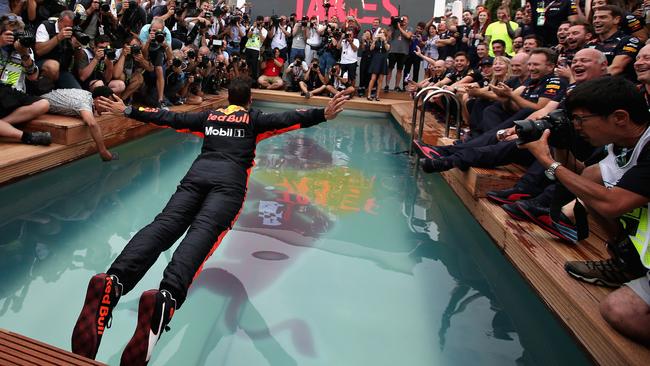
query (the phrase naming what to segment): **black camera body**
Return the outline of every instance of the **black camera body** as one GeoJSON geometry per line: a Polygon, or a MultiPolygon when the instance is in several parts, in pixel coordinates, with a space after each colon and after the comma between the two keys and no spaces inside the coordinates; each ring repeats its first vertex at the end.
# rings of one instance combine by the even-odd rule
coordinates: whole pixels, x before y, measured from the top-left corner
{"type": "Polygon", "coordinates": [[[174,58],[172,62],[173,67],[174,67],[178,68],[182,66],[183,62],[182,60],[178,58],[174,58]]]}
{"type": "Polygon", "coordinates": [[[302,27],[306,27],[308,25],[309,21],[309,17],[306,16],[302,16],[302,17],[300,21],[302,27]]]}
{"type": "Polygon", "coordinates": [[[195,59],[196,57],[196,51],[193,49],[191,49],[187,51],[187,58],[190,59],[195,59]]]}
{"type": "Polygon", "coordinates": [[[549,138],[549,144],[554,147],[564,149],[569,148],[574,140],[575,136],[575,132],[573,124],[561,108],[550,113],[546,116],[538,120],[524,120],[514,121],[515,126],[515,130],[518,136],[517,144],[523,144],[538,140],[546,129],[550,130],[551,134],[549,138]]]}
{"type": "Polygon", "coordinates": [[[133,55],[137,55],[141,53],[141,46],[137,44],[130,46],[132,56],[133,55]]]}
{"type": "Polygon", "coordinates": [[[166,35],[165,35],[164,31],[156,31],[155,34],[154,38],[156,42],[161,44],[164,42],[165,42],[166,35]]]}
{"type": "Polygon", "coordinates": [[[213,17],[213,13],[209,11],[206,11],[204,14],[204,18],[208,19],[208,20],[212,18],[213,17]]]}
{"type": "Polygon", "coordinates": [[[34,47],[35,43],[35,36],[27,34],[28,33],[22,32],[14,32],[14,39],[19,41],[21,46],[26,48],[30,48],[34,47]]]}
{"type": "Polygon", "coordinates": [[[105,57],[110,60],[113,61],[116,59],[116,50],[113,48],[105,48],[104,51],[105,57]]]}
{"type": "Polygon", "coordinates": [[[401,16],[391,16],[390,21],[390,26],[394,28],[397,28],[399,23],[403,22],[404,18],[401,16]]]}
{"type": "Polygon", "coordinates": [[[280,18],[276,15],[272,15],[270,18],[272,26],[277,27],[278,27],[280,22],[280,18]]]}
{"type": "Polygon", "coordinates": [[[83,32],[82,28],[78,26],[74,26],[72,30],[73,31],[73,35],[81,45],[86,46],[90,43],[90,36],[83,32]]]}
{"type": "Polygon", "coordinates": [[[101,0],[103,1],[100,1],[100,10],[105,13],[110,12],[110,1],[105,0],[101,0]]]}

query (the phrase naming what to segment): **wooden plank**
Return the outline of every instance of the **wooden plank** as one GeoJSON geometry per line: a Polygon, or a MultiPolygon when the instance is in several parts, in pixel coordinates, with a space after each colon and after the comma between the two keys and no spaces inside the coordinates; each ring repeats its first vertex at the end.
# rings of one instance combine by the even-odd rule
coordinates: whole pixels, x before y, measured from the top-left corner
{"type": "MultiPolygon", "coordinates": [[[[299,104],[310,106],[325,106],[331,98],[319,96],[314,96],[308,99],[305,98],[298,93],[289,93],[281,91],[269,90],[263,90],[255,89],[252,91],[253,99],[257,101],[264,101],[299,104]]],[[[346,108],[357,110],[381,112],[390,112],[392,102],[393,103],[405,102],[400,100],[394,100],[382,99],[382,102],[369,101],[364,98],[356,97],[346,102],[346,108]]]]}
{"type": "Polygon", "coordinates": [[[569,259],[595,259],[606,254],[598,246],[597,240],[586,241],[574,247],[551,240],[543,230],[534,225],[513,220],[502,210],[485,199],[475,199],[456,175],[446,171],[443,176],[479,222],[495,241],[505,255],[515,266],[550,308],[594,359],[598,363],[604,365],[646,365],[650,363],[650,350],[639,345],[623,337],[612,329],[601,317],[598,310],[598,304],[611,290],[583,283],[568,276],[563,269],[564,262],[569,259]]]}
{"type": "Polygon", "coordinates": [[[4,329],[0,329],[0,344],[4,349],[3,354],[8,354],[12,356],[16,359],[32,362],[31,364],[39,365],[103,365],[102,363],[92,360],[83,357],[61,349],[36,340],[4,329]]]}

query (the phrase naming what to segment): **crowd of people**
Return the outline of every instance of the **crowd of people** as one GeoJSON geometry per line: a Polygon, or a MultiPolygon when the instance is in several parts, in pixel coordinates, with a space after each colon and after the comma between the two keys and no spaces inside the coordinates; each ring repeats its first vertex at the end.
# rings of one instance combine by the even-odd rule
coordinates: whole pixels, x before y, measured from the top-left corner
{"type": "MultiPolygon", "coordinates": [[[[101,0],[15,0],[0,2],[0,136],[29,144],[48,145],[52,138],[47,132],[21,131],[14,126],[47,113],[78,115],[87,123],[103,160],[112,160],[118,156],[105,148],[96,116],[108,108],[105,99],[118,97],[127,103],[163,109],[173,105],[201,103],[205,94],[215,94],[239,77],[247,77],[255,87],[300,93],[305,97],[342,95],[379,101],[388,90],[413,93],[431,85],[454,92],[461,104],[459,112],[467,129],[461,139],[451,146],[432,146],[416,142],[424,171],[435,172],[518,163],[529,170],[513,188],[487,194],[515,219],[532,221],[556,237],[575,244],[589,235],[586,214],[596,218],[606,232],[613,258],[594,262],[568,262],[565,267],[571,276],[595,284],[618,287],[601,305],[602,316],[619,332],[639,342],[650,345],[650,259],[647,211],[650,193],[645,182],[649,178],[650,150],[647,146],[650,100],[650,49],[645,21],[650,1],[596,0],[589,2],[528,0],[521,9],[505,0],[492,10],[480,5],[457,16],[432,17],[412,24],[408,15],[392,16],[388,25],[378,18],[367,28],[351,15],[339,20],[333,11],[325,18],[290,15],[253,16],[248,3],[242,8],[225,6],[224,0],[111,1],[101,0]]],[[[426,108],[434,114],[444,112],[445,106],[434,99],[426,108]]]]}

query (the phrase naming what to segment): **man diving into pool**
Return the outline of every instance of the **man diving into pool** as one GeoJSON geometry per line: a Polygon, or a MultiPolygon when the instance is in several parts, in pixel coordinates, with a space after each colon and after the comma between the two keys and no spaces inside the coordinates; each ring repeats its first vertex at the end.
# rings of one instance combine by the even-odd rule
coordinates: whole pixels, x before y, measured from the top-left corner
{"type": "Polygon", "coordinates": [[[139,231],[128,243],[106,272],[94,276],[90,279],[84,303],[72,334],[72,352],[94,360],[103,334],[110,325],[112,311],[122,295],[131,291],[161,254],[172,246],[187,229],[187,233],[175,251],[163,274],[159,289],[146,290],[141,296],[139,302],[137,326],[121,357],[121,365],[144,365],[150,360],[153,348],[170,321],[174,313],[184,302],[191,283],[236,220],[245,198],[248,178],[252,167],[257,143],[268,137],[300,128],[309,127],[334,118],[340,113],[347,98],[340,92],[323,108],[268,114],[249,108],[252,101],[250,85],[248,79],[236,78],[231,81],[228,91],[229,107],[195,113],[176,113],[155,109],[136,109],[126,105],[115,95],[111,99],[103,97],[98,101],[100,107],[114,113],[120,113],[137,120],[205,134],[202,149],[166,206],[151,223],[139,231]]]}

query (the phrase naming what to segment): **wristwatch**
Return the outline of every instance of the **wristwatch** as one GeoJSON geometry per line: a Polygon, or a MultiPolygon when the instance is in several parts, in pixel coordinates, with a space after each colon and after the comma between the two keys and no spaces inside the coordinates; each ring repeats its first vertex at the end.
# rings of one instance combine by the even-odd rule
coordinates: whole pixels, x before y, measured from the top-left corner
{"type": "Polygon", "coordinates": [[[555,181],[556,179],[555,173],[558,167],[562,165],[561,163],[556,161],[557,162],[553,162],[544,172],[545,176],[550,180],[555,181]]]}
{"type": "Polygon", "coordinates": [[[125,109],[123,113],[124,113],[124,115],[128,117],[132,112],[133,108],[131,105],[127,105],[125,109]]]}

